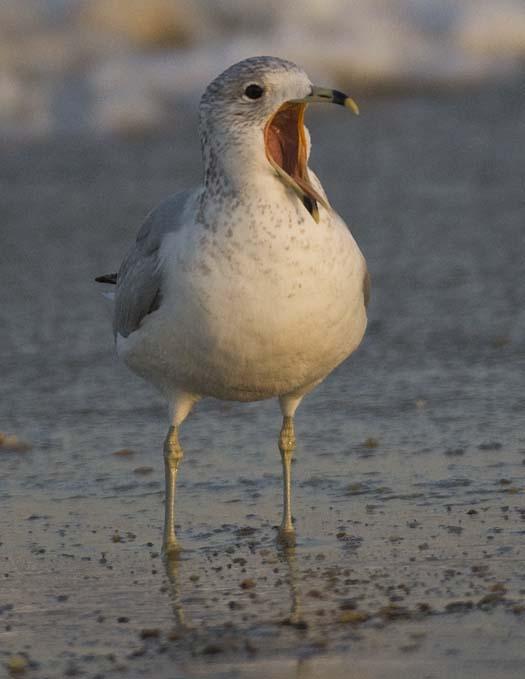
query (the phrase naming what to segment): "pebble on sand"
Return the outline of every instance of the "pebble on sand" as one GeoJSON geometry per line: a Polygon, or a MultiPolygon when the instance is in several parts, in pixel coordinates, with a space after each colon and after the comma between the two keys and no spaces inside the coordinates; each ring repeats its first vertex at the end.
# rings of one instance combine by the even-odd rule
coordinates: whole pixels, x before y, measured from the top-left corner
{"type": "Polygon", "coordinates": [[[359,624],[367,621],[371,616],[365,611],[359,610],[345,610],[340,614],[339,619],[340,623],[359,624]]]}
{"type": "Polygon", "coordinates": [[[9,672],[13,675],[17,675],[25,673],[28,666],[28,662],[26,658],[20,655],[12,655],[7,662],[7,668],[9,672]]]}
{"type": "Polygon", "coordinates": [[[16,435],[10,435],[0,432],[0,449],[13,452],[25,452],[29,451],[33,448],[29,443],[19,439],[16,435]]]}

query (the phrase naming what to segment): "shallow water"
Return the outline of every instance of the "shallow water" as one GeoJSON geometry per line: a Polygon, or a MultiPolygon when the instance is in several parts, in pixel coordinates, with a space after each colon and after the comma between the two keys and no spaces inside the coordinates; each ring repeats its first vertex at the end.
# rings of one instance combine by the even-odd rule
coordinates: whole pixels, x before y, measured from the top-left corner
{"type": "Polygon", "coordinates": [[[112,355],[109,315],[92,277],[114,270],[146,211],[164,196],[199,180],[195,119],[181,119],[173,135],[116,141],[67,139],[16,146],[3,143],[0,173],[2,244],[0,275],[1,381],[1,429],[33,444],[28,452],[0,448],[0,664],[22,653],[29,678],[81,673],[87,676],[245,677],[519,677],[524,663],[525,578],[522,566],[525,540],[524,313],[521,284],[524,277],[522,155],[525,122],[519,83],[514,87],[431,98],[362,102],[363,114],[357,121],[338,111],[316,111],[310,116],[316,169],[368,258],[373,280],[369,331],[361,349],[303,403],[297,417],[298,447],[293,468],[297,548],[286,552],[274,544],[281,503],[280,464],[276,444],[280,421],[277,403],[240,404],[203,401],[185,424],[176,515],[184,553],[166,568],[159,556],[163,509],[162,441],[168,423],[162,398],[119,365],[112,355]]]}

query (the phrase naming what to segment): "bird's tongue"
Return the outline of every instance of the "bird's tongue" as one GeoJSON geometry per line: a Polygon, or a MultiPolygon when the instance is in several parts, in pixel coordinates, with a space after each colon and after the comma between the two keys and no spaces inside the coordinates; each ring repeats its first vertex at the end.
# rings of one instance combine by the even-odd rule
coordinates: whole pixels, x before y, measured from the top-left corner
{"type": "Polygon", "coordinates": [[[264,131],[266,154],[270,163],[284,182],[296,192],[316,221],[319,221],[317,202],[327,207],[325,201],[314,188],[309,180],[307,166],[307,148],[303,121],[306,105],[302,103],[284,103],[268,122],[264,131]]]}

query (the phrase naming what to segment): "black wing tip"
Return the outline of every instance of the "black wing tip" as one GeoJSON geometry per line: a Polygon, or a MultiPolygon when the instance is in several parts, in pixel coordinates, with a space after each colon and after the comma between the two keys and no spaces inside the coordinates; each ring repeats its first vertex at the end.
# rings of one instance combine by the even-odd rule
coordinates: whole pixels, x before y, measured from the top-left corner
{"type": "Polygon", "coordinates": [[[363,283],[363,292],[364,302],[365,308],[368,308],[369,303],[371,295],[371,278],[370,274],[367,269],[364,274],[363,283]]]}
{"type": "Polygon", "coordinates": [[[107,274],[99,276],[95,278],[95,281],[99,283],[103,283],[115,285],[117,282],[117,273],[110,273],[112,274],[107,274]]]}

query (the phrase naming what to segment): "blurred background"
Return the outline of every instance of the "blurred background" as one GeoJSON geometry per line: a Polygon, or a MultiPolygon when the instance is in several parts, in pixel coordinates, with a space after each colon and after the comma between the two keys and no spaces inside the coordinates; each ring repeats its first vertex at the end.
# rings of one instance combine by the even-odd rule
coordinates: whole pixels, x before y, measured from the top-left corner
{"type": "Polygon", "coordinates": [[[307,0],[300,2],[292,0],[222,0],[4,0],[0,5],[0,133],[45,135],[60,131],[141,132],[172,121],[174,104],[198,98],[205,84],[230,64],[248,56],[266,54],[284,57],[303,65],[315,81],[366,92],[413,91],[463,86],[501,80],[522,67],[525,54],[525,3],[521,0],[307,0]]]}

